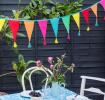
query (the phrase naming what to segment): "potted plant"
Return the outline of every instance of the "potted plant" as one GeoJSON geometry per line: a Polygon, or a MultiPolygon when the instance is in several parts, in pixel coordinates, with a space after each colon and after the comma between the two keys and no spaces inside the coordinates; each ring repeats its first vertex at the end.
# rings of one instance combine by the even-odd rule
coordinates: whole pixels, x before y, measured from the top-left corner
{"type": "MultiPolygon", "coordinates": [[[[31,64],[35,64],[35,61],[33,60],[26,61],[23,56],[24,55],[19,54],[18,57],[18,61],[17,62],[15,61],[12,62],[12,66],[14,71],[16,72],[17,78],[19,82],[20,84],[21,82],[22,76],[24,72],[31,64]]],[[[25,76],[25,79],[28,79],[28,76],[25,76]]]]}
{"type": "MultiPolygon", "coordinates": [[[[49,66],[49,67],[53,74],[46,78],[44,81],[47,79],[48,79],[48,83],[51,83],[52,85],[51,90],[52,88],[52,95],[54,96],[58,96],[60,91],[60,88],[62,84],[65,85],[66,81],[65,80],[65,76],[67,72],[73,72],[75,65],[74,64],[68,65],[67,66],[64,62],[65,54],[63,56],[62,54],[60,58],[58,57],[56,57],[55,61],[53,57],[48,57],[48,61],[50,65],[49,66]]],[[[39,67],[43,67],[44,69],[44,66],[40,60],[38,60],[37,62],[36,60],[36,65],[39,67]]]]}
{"type": "Polygon", "coordinates": [[[43,19],[50,18],[59,17],[74,13],[80,10],[81,10],[81,9],[83,5],[83,0],[78,0],[70,2],[68,2],[68,0],[67,1],[67,2],[64,3],[60,2],[56,2],[55,0],[55,2],[52,0],[31,0],[31,2],[26,7],[22,9],[22,13],[21,14],[24,19],[24,16],[30,16],[30,19],[33,19],[34,21],[35,17],[41,16],[38,18],[43,19]]]}

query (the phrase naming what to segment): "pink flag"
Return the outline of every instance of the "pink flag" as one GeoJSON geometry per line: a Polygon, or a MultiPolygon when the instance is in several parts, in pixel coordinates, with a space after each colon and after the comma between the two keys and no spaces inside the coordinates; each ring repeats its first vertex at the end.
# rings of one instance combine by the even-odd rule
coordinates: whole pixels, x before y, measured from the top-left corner
{"type": "Polygon", "coordinates": [[[46,46],[46,37],[47,25],[48,21],[46,20],[41,20],[39,21],[38,22],[39,26],[43,36],[44,41],[43,39],[43,45],[46,46]]]}
{"type": "MultiPolygon", "coordinates": [[[[104,9],[105,11],[105,0],[101,0],[100,3],[104,9]]],[[[105,20],[105,15],[103,19],[105,20]]]]}

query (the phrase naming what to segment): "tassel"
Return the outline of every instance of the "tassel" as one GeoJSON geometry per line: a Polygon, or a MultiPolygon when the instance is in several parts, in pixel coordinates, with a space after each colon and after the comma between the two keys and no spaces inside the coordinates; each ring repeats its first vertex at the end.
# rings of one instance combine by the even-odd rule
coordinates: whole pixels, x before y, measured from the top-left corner
{"type": "Polygon", "coordinates": [[[15,41],[13,47],[16,48],[17,48],[17,43],[15,41]]]}
{"type": "Polygon", "coordinates": [[[97,18],[96,21],[95,25],[96,27],[99,26],[97,18]]]}
{"type": "Polygon", "coordinates": [[[32,46],[30,42],[29,41],[28,48],[32,48],[32,46]]]}
{"type": "Polygon", "coordinates": [[[105,15],[103,19],[105,22],[105,15]]]}
{"type": "Polygon", "coordinates": [[[96,20],[95,26],[98,27],[99,25],[97,21],[96,20]]]}
{"type": "Polygon", "coordinates": [[[56,37],[55,41],[55,44],[58,44],[58,39],[56,37]]]}
{"type": "Polygon", "coordinates": [[[90,27],[88,25],[87,30],[88,31],[90,31],[90,27]]]}
{"type": "Polygon", "coordinates": [[[46,39],[44,38],[43,45],[46,46],[47,42],[46,44],[46,39]]]}
{"type": "Polygon", "coordinates": [[[80,36],[80,30],[78,33],[78,36],[80,36]]]}
{"type": "Polygon", "coordinates": [[[70,40],[71,39],[69,33],[67,39],[70,40]]]}

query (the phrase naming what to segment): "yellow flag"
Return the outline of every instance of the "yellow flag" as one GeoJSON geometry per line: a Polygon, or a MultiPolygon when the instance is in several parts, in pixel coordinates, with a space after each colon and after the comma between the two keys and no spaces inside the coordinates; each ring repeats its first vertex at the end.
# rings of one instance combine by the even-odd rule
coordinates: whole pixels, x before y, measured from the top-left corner
{"type": "Polygon", "coordinates": [[[4,19],[0,19],[0,31],[1,31],[3,26],[5,22],[5,20],[4,19]]]}
{"type": "Polygon", "coordinates": [[[76,23],[79,30],[78,34],[80,37],[80,13],[76,13],[78,14],[74,14],[73,17],[76,23]]]}

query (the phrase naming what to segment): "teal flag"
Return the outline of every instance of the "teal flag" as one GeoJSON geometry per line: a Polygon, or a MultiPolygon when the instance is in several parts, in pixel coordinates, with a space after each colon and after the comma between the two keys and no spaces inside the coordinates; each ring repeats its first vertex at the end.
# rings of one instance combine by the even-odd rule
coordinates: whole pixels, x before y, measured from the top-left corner
{"type": "Polygon", "coordinates": [[[51,24],[56,38],[55,41],[55,43],[58,43],[57,37],[58,35],[58,28],[59,22],[59,18],[52,18],[54,19],[50,19],[51,24]]]}
{"type": "Polygon", "coordinates": [[[66,29],[68,33],[68,38],[70,41],[70,32],[69,34],[70,26],[70,16],[64,16],[63,18],[62,16],[62,20],[66,29]]]}

